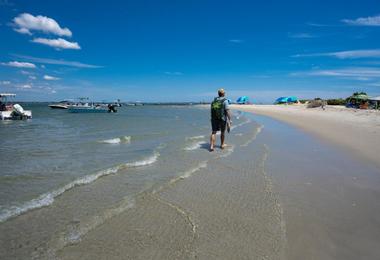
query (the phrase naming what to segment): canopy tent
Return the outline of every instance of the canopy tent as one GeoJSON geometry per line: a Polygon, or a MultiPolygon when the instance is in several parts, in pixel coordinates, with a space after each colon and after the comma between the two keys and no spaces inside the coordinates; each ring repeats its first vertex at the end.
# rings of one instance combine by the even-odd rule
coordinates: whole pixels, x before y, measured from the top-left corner
{"type": "Polygon", "coordinates": [[[354,108],[358,108],[367,109],[368,107],[368,102],[367,102],[369,99],[368,95],[364,94],[355,94],[351,96],[346,99],[347,103],[346,106],[349,107],[354,108]]]}
{"type": "Polygon", "coordinates": [[[375,101],[380,101],[380,96],[376,96],[378,97],[371,97],[368,99],[375,101]]]}
{"type": "Polygon", "coordinates": [[[280,98],[276,99],[275,104],[279,104],[294,103],[298,102],[298,98],[294,96],[291,96],[287,97],[278,97],[280,98]]]}
{"type": "Polygon", "coordinates": [[[350,99],[361,100],[367,100],[369,99],[368,95],[362,94],[358,94],[360,95],[353,95],[348,98],[350,101],[350,99]]]}
{"type": "Polygon", "coordinates": [[[249,98],[246,96],[242,96],[238,98],[236,102],[239,104],[247,104],[249,102],[249,98]]]}
{"type": "Polygon", "coordinates": [[[370,102],[371,104],[372,102],[373,108],[378,109],[380,109],[380,96],[376,96],[378,97],[371,97],[369,98],[370,102]]]}

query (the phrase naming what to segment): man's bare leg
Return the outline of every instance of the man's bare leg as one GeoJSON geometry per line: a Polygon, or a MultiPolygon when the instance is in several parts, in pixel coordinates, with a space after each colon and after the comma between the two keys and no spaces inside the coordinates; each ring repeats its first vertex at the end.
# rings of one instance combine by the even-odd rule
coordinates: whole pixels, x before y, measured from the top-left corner
{"type": "Polygon", "coordinates": [[[222,132],[220,137],[221,139],[221,149],[224,149],[225,147],[224,141],[225,139],[225,134],[226,133],[222,132]]]}
{"type": "Polygon", "coordinates": [[[210,137],[210,151],[214,151],[215,139],[216,132],[214,131],[213,131],[210,137]]]}

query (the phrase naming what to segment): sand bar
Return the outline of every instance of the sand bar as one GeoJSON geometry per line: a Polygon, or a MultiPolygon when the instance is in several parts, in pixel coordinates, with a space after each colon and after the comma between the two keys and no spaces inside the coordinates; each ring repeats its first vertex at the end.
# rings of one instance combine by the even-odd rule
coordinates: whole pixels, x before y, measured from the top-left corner
{"type": "Polygon", "coordinates": [[[308,132],[332,142],[349,151],[375,164],[380,168],[380,162],[379,158],[380,150],[380,111],[370,110],[363,110],[351,109],[340,106],[326,106],[325,110],[318,108],[308,108],[304,105],[246,105],[242,106],[238,105],[233,105],[232,107],[239,110],[267,116],[277,119],[296,126],[308,132]]]}

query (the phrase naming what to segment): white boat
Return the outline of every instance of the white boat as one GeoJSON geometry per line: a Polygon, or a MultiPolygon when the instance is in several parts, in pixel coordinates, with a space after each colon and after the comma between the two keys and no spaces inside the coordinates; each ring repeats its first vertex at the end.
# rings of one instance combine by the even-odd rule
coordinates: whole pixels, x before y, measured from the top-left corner
{"type": "Polygon", "coordinates": [[[97,104],[89,102],[84,101],[89,99],[87,98],[80,98],[81,102],[71,105],[68,106],[68,111],[71,113],[104,113],[117,112],[114,105],[108,104],[110,105],[102,104],[97,104]]]}
{"type": "Polygon", "coordinates": [[[58,102],[60,103],[51,104],[47,105],[51,108],[54,109],[68,109],[71,104],[72,106],[73,102],[65,100],[63,101],[58,102]]]}
{"type": "Polygon", "coordinates": [[[31,119],[32,117],[32,111],[28,110],[24,110],[21,105],[17,104],[11,105],[8,101],[9,98],[13,98],[17,95],[16,94],[8,93],[0,93],[0,120],[14,120],[31,119]]]}

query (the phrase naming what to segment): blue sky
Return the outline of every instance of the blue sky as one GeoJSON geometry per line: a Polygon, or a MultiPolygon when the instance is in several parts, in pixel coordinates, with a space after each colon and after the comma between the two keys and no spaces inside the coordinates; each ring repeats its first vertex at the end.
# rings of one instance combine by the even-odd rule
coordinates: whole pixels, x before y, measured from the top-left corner
{"type": "Polygon", "coordinates": [[[295,95],[301,98],[328,97],[345,97],[355,91],[365,91],[372,95],[380,95],[380,3],[376,1],[263,1],[212,1],[202,0],[183,1],[175,0],[96,1],[32,1],[0,0],[0,92],[15,92],[19,100],[50,101],[87,96],[94,100],[155,101],[209,101],[220,87],[225,88],[228,96],[234,99],[241,95],[248,95],[255,102],[270,102],[280,95],[295,95]]]}

